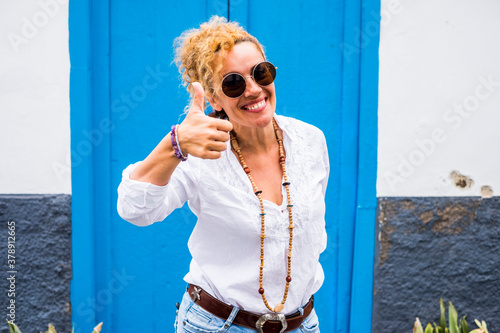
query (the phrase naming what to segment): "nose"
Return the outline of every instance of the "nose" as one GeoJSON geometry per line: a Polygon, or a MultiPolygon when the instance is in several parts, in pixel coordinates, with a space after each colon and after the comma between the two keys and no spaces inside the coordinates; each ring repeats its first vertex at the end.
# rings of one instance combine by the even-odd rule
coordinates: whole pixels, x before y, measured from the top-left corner
{"type": "Polygon", "coordinates": [[[244,95],[246,97],[250,96],[259,95],[262,90],[261,86],[257,84],[253,77],[251,76],[249,76],[246,81],[246,89],[244,95]]]}

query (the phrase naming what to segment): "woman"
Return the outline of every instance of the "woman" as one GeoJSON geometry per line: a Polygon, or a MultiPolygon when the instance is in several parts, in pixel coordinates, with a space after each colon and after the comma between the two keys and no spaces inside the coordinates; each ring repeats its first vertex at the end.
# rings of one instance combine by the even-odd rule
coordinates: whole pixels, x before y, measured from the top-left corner
{"type": "Polygon", "coordinates": [[[324,278],[318,255],[327,247],[324,217],[324,200],[329,170],[326,144],[323,133],[319,129],[294,119],[275,115],[276,101],[274,82],[276,68],[266,59],[262,45],[236,23],[227,23],[224,18],[214,17],[199,28],[186,31],[176,41],[176,60],[188,90],[193,95],[191,106],[183,122],[171,130],[145,160],[125,168],[119,190],[118,211],[124,219],[142,227],[161,220],[186,202],[198,219],[188,243],[192,259],[189,273],[184,277],[189,287],[184,296],[176,320],[176,332],[319,332],[318,320],[313,307],[313,295],[320,287],[324,278]],[[210,117],[205,115],[205,98],[214,110],[210,117]]]}

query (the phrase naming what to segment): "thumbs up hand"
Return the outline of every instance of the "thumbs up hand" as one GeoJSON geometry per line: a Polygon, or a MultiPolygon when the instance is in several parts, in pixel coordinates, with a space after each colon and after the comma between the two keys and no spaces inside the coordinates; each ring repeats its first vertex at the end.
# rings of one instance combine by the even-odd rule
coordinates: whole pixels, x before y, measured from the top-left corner
{"type": "Polygon", "coordinates": [[[199,82],[193,82],[192,84],[195,91],[195,95],[191,106],[184,121],[180,124],[177,131],[180,147],[183,153],[187,153],[196,157],[207,159],[216,159],[220,157],[222,152],[227,148],[226,142],[230,139],[229,133],[232,129],[232,125],[229,121],[225,120],[208,117],[204,112],[204,90],[202,86],[199,82]]]}
{"type": "Polygon", "coordinates": [[[199,82],[193,82],[192,85],[195,91],[195,96],[194,96],[192,104],[188,113],[188,115],[192,113],[199,113],[205,115],[203,110],[204,108],[204,90],[202,86],[199,82]]]}

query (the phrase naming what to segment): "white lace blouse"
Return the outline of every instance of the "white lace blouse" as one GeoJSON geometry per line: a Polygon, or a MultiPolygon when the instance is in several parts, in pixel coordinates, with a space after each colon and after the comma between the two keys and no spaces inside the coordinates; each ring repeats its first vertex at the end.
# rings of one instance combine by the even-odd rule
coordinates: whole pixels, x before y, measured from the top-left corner
{"type": "MultiPolygon", "coordinates": [[[[265,306],[259,293],[260,239],[261,225],[259,200],[253,192],[251,184],[237,158],[231,150],[228,143],[228,148],[218,160],[205,160],[190,156],[187,161],[179,164],[167,185],[160,186],[128,179],[129,175],[139,162],[124,169],[122,181],[118,189],[118,212],[122,218],[138,226],[145,226],[163,220],[175,209],[180,207],[187,201],[191,210],[199,218],[187,244],[192,256],[189,273],[183,279],[188,283],[197,285],[220,300],[248,311],[260,314],[269,312],[265,306]]],[[[318,256],[326,247],[327,240],[324,221],[325,207],[324,197],[328,181],[329,169],[328,151],[323,133],[315,127],[295,119],[276,115],[277,123],[283,131],[287,175],[290,186],[294,227],[291,273],[292,279],[283,314],[292,313],[307,302],[323,283],[324,275],[318,256]]],[[[286,280],[289,235],[286,193],[283,186],[283,202],[280,206],[264,199],[266,236],[265,241],[265,264],[263,276],[263,285],[268,302],[273,307],[282,301],[286,280]]]]}

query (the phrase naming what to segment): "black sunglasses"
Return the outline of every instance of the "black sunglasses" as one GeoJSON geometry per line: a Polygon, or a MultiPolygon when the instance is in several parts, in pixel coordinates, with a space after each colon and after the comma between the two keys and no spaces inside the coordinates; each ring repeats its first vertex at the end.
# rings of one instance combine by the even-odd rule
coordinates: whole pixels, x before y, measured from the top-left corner
{"type": "MultiPolygon", "coordinates": [[[[245,92],[246,88],[246,78],[242,75],[238,73],[230,73],[225,75],[222,81],[222,85],[221,89],[226,96],[230,98],[238,98],[245,92]]],[[[251,76],[258,85],[263,86],[267,86],[271,84],[274,80],[276,76],[276,67],[270,62],[266,61],[259,63],[253,67],[251,76]]]]}

